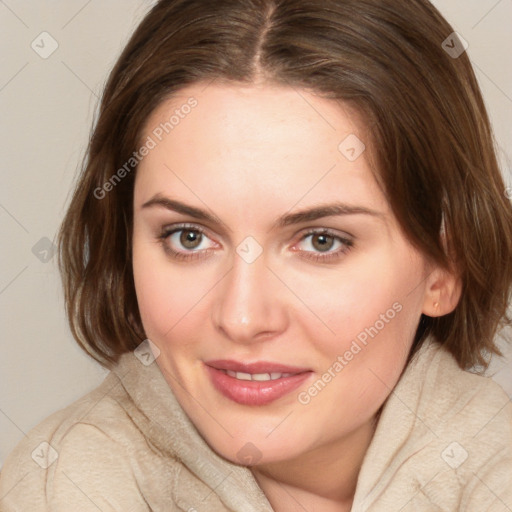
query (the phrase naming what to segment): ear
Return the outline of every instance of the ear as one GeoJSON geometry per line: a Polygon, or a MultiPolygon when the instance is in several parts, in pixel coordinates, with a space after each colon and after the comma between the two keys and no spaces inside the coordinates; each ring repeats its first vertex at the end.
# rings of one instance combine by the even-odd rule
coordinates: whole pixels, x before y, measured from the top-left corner
{"type": "Polygon", "coordinates": [[[454,271],[450,271],[435,265],[426,279],[425,293],[422,313],[431,317],[437,317],[446,315],[452,312],[456,307],[460,299],[462,290],[462,280],[454,271]]]}

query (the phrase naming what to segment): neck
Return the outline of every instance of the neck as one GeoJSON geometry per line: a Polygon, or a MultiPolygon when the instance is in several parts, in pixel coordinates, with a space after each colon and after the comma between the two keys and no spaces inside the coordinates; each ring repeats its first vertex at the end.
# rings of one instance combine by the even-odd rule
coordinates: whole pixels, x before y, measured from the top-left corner
{"type": "Polygon", "coordinates": [[[351,434],[335,441],[327,443],[290,460],[267,463],[253,467],[252,471],[258,483],[267,497],[275,512],[307,511],[338,512],[350,511],[356,488],[358,475],[365,455],[373,436],[378,418],[377,414],[351,434]]]}

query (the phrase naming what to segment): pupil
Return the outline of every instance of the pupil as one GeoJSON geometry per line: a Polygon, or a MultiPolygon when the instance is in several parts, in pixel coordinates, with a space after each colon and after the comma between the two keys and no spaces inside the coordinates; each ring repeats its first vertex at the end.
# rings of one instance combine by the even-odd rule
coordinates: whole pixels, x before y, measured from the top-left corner
{"type": "Polygon", "coordinates": [[[192,231],[187,231],[183,230],[180,237],[180,241],[183,246],[187,248],[196,248],[199,244],[201,240],[202,234],[192,231]]]}
{"type": "Polygon", "coordinates": [[[327,251],[332,248],[333,242],[333,237],[329,235],[322,234],[320,235],[316,235],[313,239],[313,244],[315,248],[321,251],[327,251]]]}

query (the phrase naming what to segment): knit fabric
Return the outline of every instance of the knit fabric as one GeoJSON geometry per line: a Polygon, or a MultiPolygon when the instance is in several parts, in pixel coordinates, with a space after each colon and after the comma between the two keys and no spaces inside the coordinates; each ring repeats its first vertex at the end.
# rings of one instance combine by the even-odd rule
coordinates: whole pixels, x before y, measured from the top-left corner
{"type": "MultiPolygon", "coordinates": [[[[53,414],[29,432],[8,457],[0,473],[0,512],[141,512],[145,511],[162,512],[269,512],[273,510],[249,468],[231,463],[216,454],[201,437],[180,406],[156,363],[144,364],[132,353],[126,353],[97,388],[69,406],[53,414]]],[[[512,403],[500,386],[490,379],[460,370],[453,357],[440,345],[428,338],[411,361],[384,405],[377,428],[360,470],[352,511],[357,512],[508,512],[512,511],[512,403]]]]}

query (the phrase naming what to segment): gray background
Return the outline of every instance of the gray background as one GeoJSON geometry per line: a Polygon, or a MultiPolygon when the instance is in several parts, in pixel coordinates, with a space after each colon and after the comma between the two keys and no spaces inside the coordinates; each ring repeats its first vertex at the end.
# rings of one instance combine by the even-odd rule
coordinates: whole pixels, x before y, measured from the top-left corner
{"type": "MultiPolygon", "coordinates": [[[[1,351],[0,364],[0,463],[29,430],[53,412],[69,404],[99,384],[107,373],[84,354],[73,341],[66,323],[59,277],[51,245],[63,216],[87,141],[98,99],[107,76],[124,44],[152,2],[139,0],[65,0],[44,1],[0,0],[0,107],[1,111],[0,138],[2,142],[0,201],[0,226],[3,243],[0,270],[1,351]],[[53,39],[59,46],[50,56],[44,54],[52,49],[53,39]]],[[[512,9],[512,0],[438,0],[434,3],[469,44],[468,52],[483,90],[495,131],[503,170],[508,186],[512,187],[512,9]]],[[[494,360],[490,372],[512,398],[512,354],[509,348],[507,360],[494,360]]]]}

